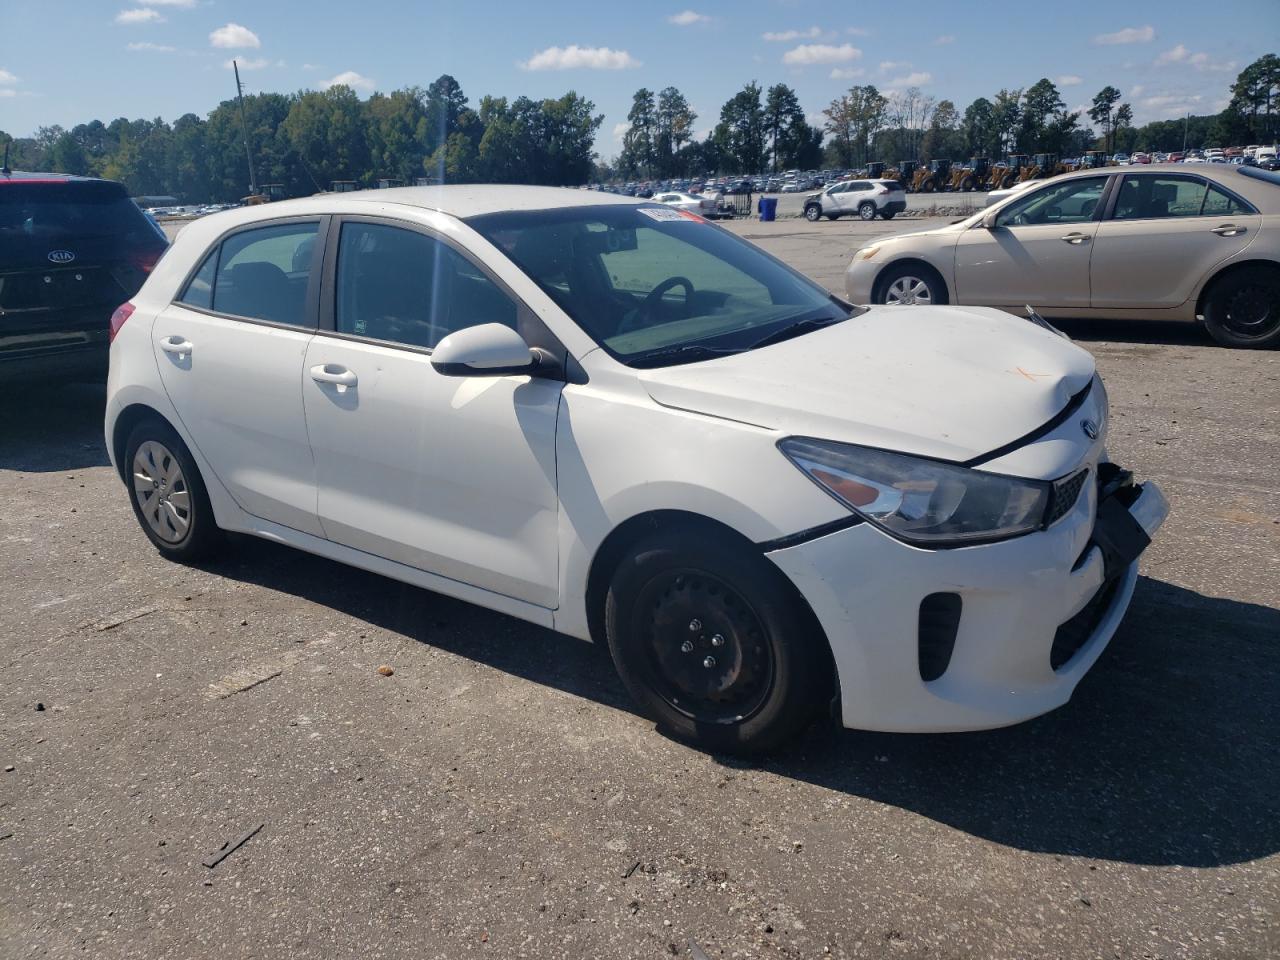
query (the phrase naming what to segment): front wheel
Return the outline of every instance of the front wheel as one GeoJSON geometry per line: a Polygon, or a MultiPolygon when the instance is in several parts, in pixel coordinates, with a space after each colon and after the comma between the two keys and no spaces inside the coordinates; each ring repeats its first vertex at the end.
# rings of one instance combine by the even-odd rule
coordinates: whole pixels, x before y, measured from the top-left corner
{"type": "Polygon", "coordinates": [[[858,211],[860,218],[864,221],[871,221],[875,219],[876,215],[875,203],[868,201],[859,204],[858,211]]]}
{"type": "Polygon", "coordinates": [[[878,283],[873,299],[875,303],[887,305],[938,305],[947,303],[946,290],[933,273],[911,264],[906,264],[888,270],[878,283]]]}
{"type": "Polygon", "coordinates": [[[614,574],[606,600],[606,630],[609,647],[621,679],[635,700],[665,733],[710,750],[751,755],[771,750],[797,734],[819,711],[831,692],[829,660],[814,618],[779,572],[756,552],[697,531],[656,533],[637,544],[623,559],[614,574]]]}
{"type": "Polygon", "coordinates": [[[820,206],[814,204],[804,207],[804,217],[810,222],[817,222],[822,215],[820,206]]]}
{"type": "Polygon", "coordinates": [[[1203,323],[1208,333],[1221,345],[1239,348],[1265,348],[1280,345],[1280,270],[1264,267],[1249,267],[1234,272],[1214,283],[1205,299],[1203,323]]]}
{"type": "Polygon", "coordinates": [[[126,442],[124,463],[134,513],[144,533],[163,556],[182,562],[189,562],[211,554],[222,540],[200,473],[187,447],[171,426],[157,418],[148,418],[135,427],[126,442]]]}

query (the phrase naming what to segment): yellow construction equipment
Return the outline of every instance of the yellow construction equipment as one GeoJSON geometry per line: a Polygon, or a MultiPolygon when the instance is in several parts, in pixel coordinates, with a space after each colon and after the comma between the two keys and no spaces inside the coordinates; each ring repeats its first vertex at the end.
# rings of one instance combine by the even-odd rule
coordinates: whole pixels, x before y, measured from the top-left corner
{"type": "Polygon", "coordinates": [[[984,188],[990,173],[990,163],[987,157],[972,157],[967,166],[952,168],[949,187],[953,192],[970,192],[984,188]]]}
{"type": "Polygon", "coordinates": [[[930,160],[927,167],[916,167],[911,185],[908,189],[912,192],[926,193],[941,192],[949,182],[951,163],[949,159],[930,160]]]}

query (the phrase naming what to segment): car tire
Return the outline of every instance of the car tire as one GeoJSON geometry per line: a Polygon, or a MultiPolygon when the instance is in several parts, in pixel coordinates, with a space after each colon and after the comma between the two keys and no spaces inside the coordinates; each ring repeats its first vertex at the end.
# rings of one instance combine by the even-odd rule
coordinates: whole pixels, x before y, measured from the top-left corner
{"type": "Polygon", "coordinates": [[[804,216],[809,222],[814,223],[818,221],[822,216],[821,207],[816,204],[810,204],[804,208],[804,216]]]}
{"type": "Polygon", "coordinates": [[[885,220],[892,220],[897,213],[894,211],[884,211],[879,215],[885,220]]]}
{"type": "Polygon", "coordinates": [[[617,565],[606,596],[605,623],[608,644],[619,675],[630,694],[663,733],[711,751],[751,756],[770,751],[795,736],[829,701],[833,675],[829,654],[813,616],[780,572],[756,551],[702,530],[656,532],[636,544],[617,565]]]}
{"type": "Polygon", "coordinates": [[[173,428],[159,418],[148,418],[136,425],[126,441],[123,466],[135,516],[147,537],[164,557],[181,562],[191,562],[211,555],[223,543],[223,533],[217,526],[202,478],[188,448],[173,428]]]}
{"type": "Polygon", "coordinates": [[[871,221],[875,219],[876,215],[876,208],[874,203],[870,201],[865,201],[859,205],[858,210],[859,217],[864,221],[871,221]]]}
{"type": "Polygon", "coordinates": [[[917,264],[905,263],[888,269],[878,278],[872,297],[872,303],[886,305],[942,305],[948,302],[946,288],[936,273],[917,264]]]}
{"type": "Polygon", "coordinates": [[[1280,267],[1255,266],[1238,269],[1213,282],[1204,301],[1203,324],[1208,333],[1220,344],[1228,347],[1261,349],[1280,345],[1280,267]]]}

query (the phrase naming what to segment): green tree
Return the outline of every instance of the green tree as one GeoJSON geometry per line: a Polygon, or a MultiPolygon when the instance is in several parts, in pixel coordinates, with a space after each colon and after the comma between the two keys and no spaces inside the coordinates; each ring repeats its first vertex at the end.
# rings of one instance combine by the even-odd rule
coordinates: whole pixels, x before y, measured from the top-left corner
{"type": "Polygon", "coordinates": [[[990,100],[980,96],[966,108],[961,123],[961,130],[964,140],[964,151],[969,156],[996,157],[1000,152],[1000,133],[997,125],[994,107],[990,100]]]}
{"type": "Polygon", "coordinates": [[[1021,120],[1021,103],[1022,93],[1021,89],[1014,90],[1002,89],[996,94],[993,104],[993,117],[997,139],[997,156],[1002,156],[1014,151],[1021,120]]]}
{"type": "Polygon", "coordinates": [[[1120,91],[1113,86],[1107,85],[1094,96],[1088,115],[1093,122],[1102,126],[1104,141],[1104,150],[1110,154],[1114,148],[1114,111],[1121,97],[1120,91]]]}
{"type": "Polygon", "coordinates": [[[427,153],[429,126],[426,93],[418,88],[412,87],[387,94],[375,93],[364,104],[366,115],[366,133],[371,164],[375,175],[395,177],[409,183],[421,172],[427,153]]]}
{"type": "Polygon", "coordinates": [[[1250,139],[1256,143],[1275,143],[1280,128],[1280,59],[1276,54],[1266,54],[1247,66],[1237,77],[1231,88],[1233,116],[1224,120],[1224,132],[1238,126],[1235,116],[1247,118],[1250,139]]]}
{"type": "Polygon", "coordinates": [[[86,175],[89,171],[89,159],[81,145],[75,139],[70,132],[65,132],[51,144],[49,152],[51,169],[56,172],[79,175],[86,175]]]}
{"type": "Polygon", "coordinates": [[[337,85],[322,91],[311,91],[301,94],[291,106],[283,123],[283,130],[288,146],[300,157],[312,176],[323,186],[334,180],[359,180],[368,185],[374,178],[365,126],[365,114],[359,98],[351,88],[344,85],[337,85]]]}
{"type": "Polygon", "coordinates": [[[627,117],[628,128],[623,138],[623,148],[620,158],[620,165],[628,176],[649,176],[653,174],[657,159],[656,143],[658,128],[656,99],[652,91],[646,88],[642,88],[634,93],[632,104],[627,117]]]}
{"type": "Polygon", "coordinates": [[[658,93],[653,116],[653,145],[658,171],[663,177],[685,172],[680,166],[680,152],[692,140],[693,134],[692,128],[697,116],[692,110],[683,94],[676,87],[668,86],[658,93]]]}
{"type": "Polygon", "coordinates": [[[762,90],[758,82],[752,81],[722,106],[720,123],[717,127],[717,136],[723,144],[724,151],[735,166],[734,173],[757,174],[765,168],[766,144],[765,114],[761,99],[762,90]]]}
{"type": "Polygon", "coordinates": [[[888,101],[873,85],[852,86],[842,97],[836,98],[823,112],[826,118],[824,129],[832,135],[832,144],[839,166],[846,167],[864,164],[870,160],[871,145],[874,135],[884,126],[888,101]]]}

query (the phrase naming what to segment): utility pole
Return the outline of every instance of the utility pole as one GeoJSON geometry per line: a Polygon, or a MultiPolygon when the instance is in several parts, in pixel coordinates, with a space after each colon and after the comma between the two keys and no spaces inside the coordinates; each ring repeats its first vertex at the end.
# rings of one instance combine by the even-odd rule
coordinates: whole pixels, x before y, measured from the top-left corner
{"type": "Polygon", "coordinates": [[[1187,146],[1189,123],[1189,110],[1184,117],[1184,136],[1182,150],[1185,158],[1187,146]]]}
{"type": "Polygon", "coordinates": [[[242,86],[238,72],[238,63],[233,59],[233,68],[237,90],[237,95],[242,126],[242,135],[244,142],[248,167],[250,190],[250,195],[257,195],[256,179],[252,157],[249,144],[247,123],[244,106],[242,86]]]}

